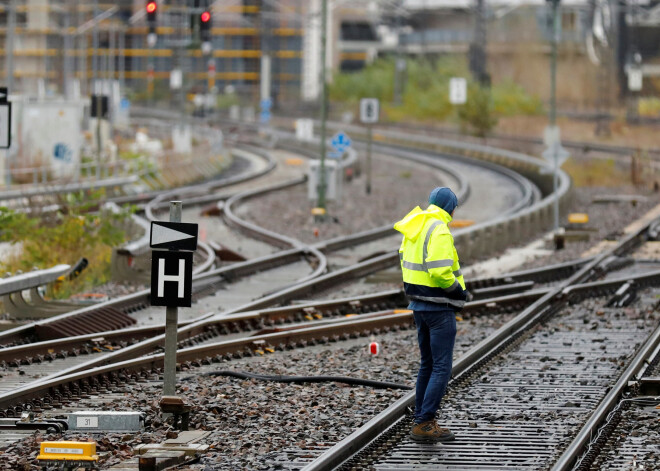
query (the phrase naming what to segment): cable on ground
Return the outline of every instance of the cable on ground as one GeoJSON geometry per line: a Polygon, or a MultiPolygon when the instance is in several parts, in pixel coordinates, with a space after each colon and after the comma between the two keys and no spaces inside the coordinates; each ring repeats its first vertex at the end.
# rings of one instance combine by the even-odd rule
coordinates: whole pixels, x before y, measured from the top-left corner
{"type": "MultiPolygon", "coordinates": [[[[337,382],[351,385],[372,387],[379,389],[398,389],[411,390],[412,386],[398,383],[340,376],[329,376],[325,375],[317,376],[298,376],[276,375],[266,375],[244,372],[228,370],[217,371],[202,373],[197,376],[206,376],[210,377],[221,376],[225,376],[243,379],[253,379],[263,381],[267,381],[287,383],[310,383],[337,382]]],[[[190,376],[180,379],[184,382],[196,376],[190,376]]]]}

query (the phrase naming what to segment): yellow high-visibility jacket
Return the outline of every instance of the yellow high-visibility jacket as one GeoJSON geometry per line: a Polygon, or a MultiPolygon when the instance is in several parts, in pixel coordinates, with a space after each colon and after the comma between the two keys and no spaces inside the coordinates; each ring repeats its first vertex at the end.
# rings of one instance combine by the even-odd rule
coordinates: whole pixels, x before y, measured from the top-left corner
{"type": "Polygon", "coordinates": [[[460,270],[459,260],[448,225],[452,218],[447,212],[435,205],[430,205],[426,210],[416,207],[401,220],[394,225],[395,229],[404,235],[399,251],[405,291],[410,299],[449,305],[461,309],[465,302],[465,282],[460,270]]]}

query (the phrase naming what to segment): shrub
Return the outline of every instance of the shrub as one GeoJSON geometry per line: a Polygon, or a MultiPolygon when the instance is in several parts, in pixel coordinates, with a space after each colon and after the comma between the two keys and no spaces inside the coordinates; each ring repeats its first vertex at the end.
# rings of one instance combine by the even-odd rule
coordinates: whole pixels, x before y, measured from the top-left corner
{"type": "Polygon", "coordinates": [[[490,91],[486,88],[475,85],[471,85],[468,90],[468,96],[467,103],[459,108],[458,114],[460,123],[462,130],[471,132],[480,137],[485,137],[497,123],[497,119],[494,115],[492,101],[490,91]]]}
{"type": "Polygon", "coordinates": [[[449,103],[449,80],[453,77],[470,77],[469,72],[464,61],[456,58],[443,57],[435,61],[424,59],[408,60],[405,82],[405,88],[400,106],[392,106],[395,65],[392,59],[381,59],[359,71],[336,74],[330,88],[330,97],[333,101],[342,103],[357,111],[357,104],[360,98],[373,97],[381,99],[382,110],[390,121],[408,121],[412,120],[433,121],[443,121],[457,119],[463,127],[472,129],[476,134],[483,135],[495,125],[497,117],[522,114],[527,116],[544,112],[540,98],[528,94],[522,87],[512,82],[494,84],[491,90],[492,96],[488,97],[489,92],[480,88],[476,83],[469,81],[468,103],[464,106],[455,106],[449,103]]]}
{"type": "Polygon", "coordinates": [[[118,214],[90,212],[91,204],[84,201],[99,201],[99,195],[81,194],[68,197],[63,210],[58,213],[39,216],[29,216],[0,206],[0,242],[7,242],[18,247],[16,254],[0,260],[0,270],[4,272],[29,271],[34,268],[43,269],[62,263],[73,265],[82,257],[88,258],[89,266],[78,278],[71,281],[58,284],[53,293],[54,297],[63,298],[69,297],[73,293],[85,290],[109,280],[112,247],[124,243],[126,236],[121,223],[133,212],[133,208],[126,208],[118,214]]]}

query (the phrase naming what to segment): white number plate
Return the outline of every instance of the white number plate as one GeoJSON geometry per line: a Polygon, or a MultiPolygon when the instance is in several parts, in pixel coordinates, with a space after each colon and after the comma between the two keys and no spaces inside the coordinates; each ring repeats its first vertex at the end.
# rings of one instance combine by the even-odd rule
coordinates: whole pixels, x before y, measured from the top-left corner
{"type": "Polygon", "coordinates": [[[77,417],[77,427],[80,428],[98,428],[98,417],[77,417]]]}

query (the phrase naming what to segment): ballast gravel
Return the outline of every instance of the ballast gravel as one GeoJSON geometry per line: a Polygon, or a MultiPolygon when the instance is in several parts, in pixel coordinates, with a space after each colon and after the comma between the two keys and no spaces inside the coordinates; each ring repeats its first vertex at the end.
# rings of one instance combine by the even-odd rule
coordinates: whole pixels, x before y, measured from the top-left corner
{"type": "MultiPolygon", "coordinates": [[[[250,357],[179,372],[178,393],[194,406],[190,429],[213,431],[206,441],[212,446],[199,462],[180,469],[201,470],[262,470],[299,469],[303,463],[351,433],[408,391],[391,389],[379,389],[335,383],[305,384],[289,384],[222,377],[199,376],[200,373],[227,369],[261,374],[304,375],[337,375],[393,382],[413,387],[419,359],[415,330],[411,329],[336,343],[274,353],[263,357],[250,357]],[[372,357],[366,347],[372,339],[380,344],[380,354],[372,357]]],[[[75,403],[75,409],[138,410],[148,413],[145,432],[134,434],[105,434],[99,435],[68,432],[62,437],[33,435],[0,452],[0,471],[35,469],[39,442],[48,439],[96,439],[102,460],[101,470],[130,459],[133,447],[143,443],[156,443],[175,436],[170,426],[162,420],[158,406],[163,384],[159,380],[131,385],[129,390],[83,399],[75,403]]],[[[504,314],[459,320],[455,352],[458,356],[507,321],[514,314],[504,314]]]]}

